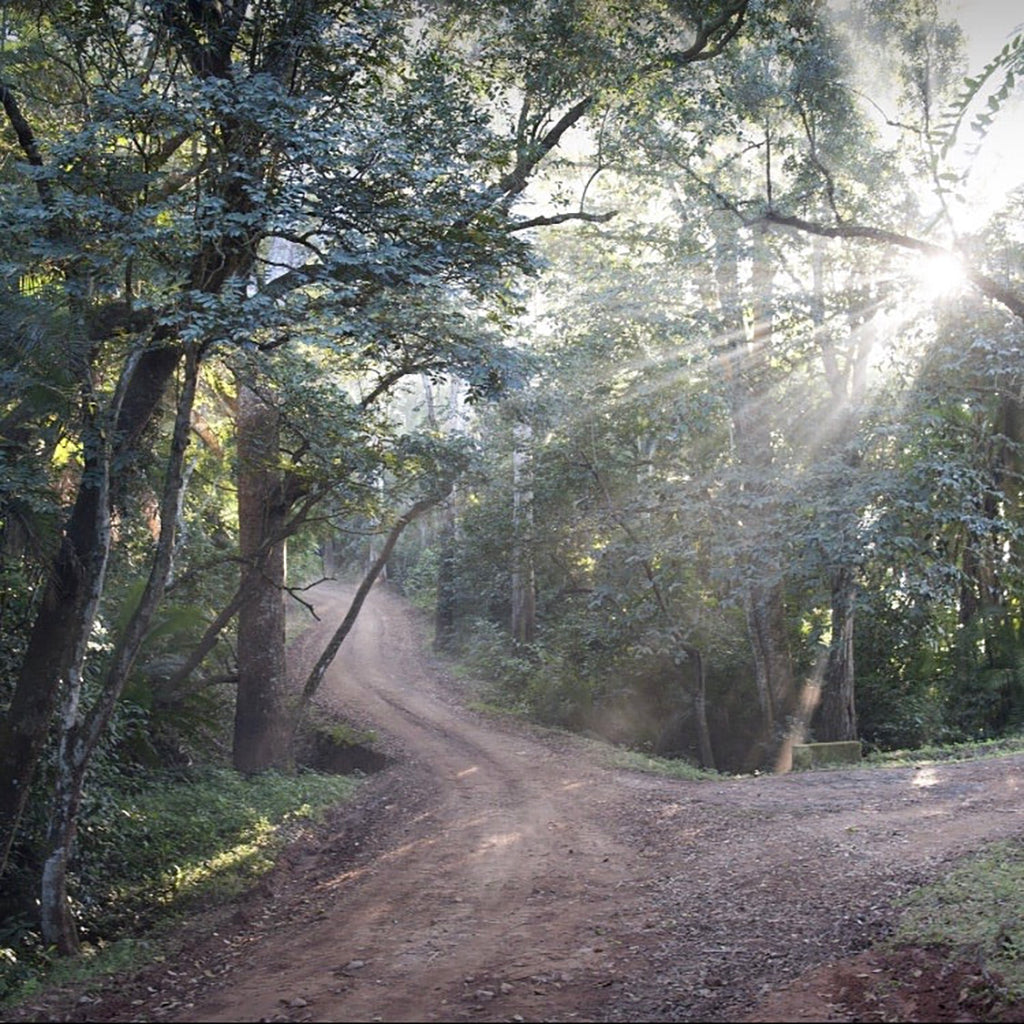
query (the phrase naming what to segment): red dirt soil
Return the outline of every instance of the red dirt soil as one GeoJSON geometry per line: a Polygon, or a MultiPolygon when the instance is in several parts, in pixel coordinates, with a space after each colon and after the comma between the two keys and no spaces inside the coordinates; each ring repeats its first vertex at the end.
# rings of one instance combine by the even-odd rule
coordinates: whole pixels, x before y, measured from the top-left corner
{"type": "MultiPolygon", "coordinates": [[[[324,682],[320,703],[376,730],[393,764],[364,783],[355,800],[291,843],[281,862],[254,891],[188,925],[184,953],[99,989],[50,992],[8,1019],[120,1021],[1023,1021],[1024,1006],[992,1007],[980,965],[946,960],[941,950],[878,951],[871,946],[892,931],[895,898],[942,873],[958,857],[1023,832],[1024,756],[905,768],[840,770],[690,783],[603,767],[587,742],[477,715],[464,707],[465,694],[432,657],[419,615],[388,588],[377,586],[324,682]]],[[[297,675],[343,616],[352,589],[325,583],[312,592],[321,621],[303,636],[294,653],[297,675]]]]}

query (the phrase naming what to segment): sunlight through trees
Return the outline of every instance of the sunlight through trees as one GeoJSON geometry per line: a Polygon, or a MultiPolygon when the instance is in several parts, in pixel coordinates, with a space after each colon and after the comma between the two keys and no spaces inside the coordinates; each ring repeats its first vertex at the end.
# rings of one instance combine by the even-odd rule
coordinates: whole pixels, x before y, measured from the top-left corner
{"type": "Polygon", "coordinates": [[[87,780],[224,757],[243,773],[294,769],[297,734],[369,588],[385,577],[435,617],[438,645],[493,683],[498,702],[539,719],[731,772],[771,769],[787,739],[847,740],[882,747],[1001,735],[1024,727],[1024,622],[1021,611],[1024,441],[1022,165],[1004,126],[1018,115],[1024,44],[1010,23],[991,50],[968,49],[973,6],[901,3],[445,1],[6,2],[0,13],[0,329],[0,874],[4,915],[30,917],[48,945],[73,954],[88,917],[74,867],[87,780]],[[305,680],[290,676],[286,642],[310,616],[304,588],[333,575],[351,576],[361,596],[305,680]]]}

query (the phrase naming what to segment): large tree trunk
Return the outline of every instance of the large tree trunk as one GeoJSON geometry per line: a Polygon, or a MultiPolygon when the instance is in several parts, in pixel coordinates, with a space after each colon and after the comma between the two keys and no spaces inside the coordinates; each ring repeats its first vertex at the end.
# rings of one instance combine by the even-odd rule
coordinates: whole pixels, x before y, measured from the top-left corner
{"type": "MultiPolygon", "coordinates": [[[[441,510],[442,519],[438,538],[439,560],[435,600],[434,645],[437,650],[448,650],[453,647],[456,635],[458,542],[457,501],[457,491],[454,485],[441,510]]],[[[447,429],[464,430],[459,404],[458,388],[452,382],[449,386],[448,398],[447,429]]],[[[437,416],[433,395],[433,385],[428,375],[424,374],[422,379],[428,422],[433,430],[440,432],[441,426],[437,416]]]]}
{"type": "Polygon", "coordinates": [[[782,589],[780,585],[768,586],[752,584],[745,596],[745,607],[748,637],[753,655],[755,671],[755,684],[761,709],[765,738],[775,738],[776,726],[781,727],[792,710],[793,700],[793,680],[791,655],[782,589]]]}
{"type": "Polygon", "coordinates": [[[249,578],[249,590],[238,613],[238,682],[233,741],[233,761],[237,770],[247,773],[292,766],[290,715],[285,658],[285,615],[284,608],[285,558],[284,524],[286,512],[278,460],[279,417],[276,408],[245,383],[239,387],[237,420],[239,547],[244,566],[260,564],[261,572],[249,578]]]}
{"type": "Polygon", "coordinates": [[[743,545],[754,562],[743,598],[754,669],[754,682],[760,713],[759,762],[772,755],[781,739],[780,727],[792,708],[794,685],[781,571],[771,529],[761,540],[756,531],[775,514],[772,501],[774,452],[771,434],[768,364],[768,351],[772,338],[773,273],[770,254],[760,236],[755,240],[750,289],[753,318],[746,322],[739,281],[739,237],[733,224],[720,225],[716,263],[716,283],[724,333],[730,339],[728,357],[721,362],[727,378],[735,455],[744,472],[739,500],[753,502],[757,515],[745,516],[741,531],[754,531],[754,538],[743,545]]]}
{"type": "Polygon", "coordinates": [[[697,726],[699,754],[701,766],[712,771],[717,770],[707,718],[707,697],[706,676],[702,654],[699,648],[691,644],[679,641],[680,647],[693,664],[694,684],[694,710],[697,726]]]}
{"type": "MultiPolygon", "coordinates": [[[[10,708],[0,723],[0,874],[5,869],[57,705],[60,688],[66,684],[81,636],[93,628],[87,613],[96,565],[106,559],[103,523],[110,517],[110,495],[100,500],[87,451],[85,471],[79,483],[75,501],[32,628],[10,708]]],[[[123,461],[136,450],[143,433],[153,419],[182,358],[182,349],[176,344],[165,344],[173,328],[160,326],[145,351],[124,365],[114,427],[107,426],[115,445],[113,460],[123,461]]],[[[214,295],[232,275],[245,275],[252,262],[251,246],[242,240],[235,251],[226,253],[218,242],[198,251],[189,274],[189,287],[214,295]]]]}
{"type": "Polygon", "coordinates": [[[438,540],[439,558],[435,606],[435,628],[434,647],[440,651],[452,649],[456,635],[457,583],[457,559],[455,506],[454,495],[446,502],[442,512],[442,522],[438,540]]]}
{"type": "MultiPolygon", "coordinates": [[[[80,650],[91,632],[109,546],[110,495],[106,484],[100,486],[96,456],[88,457],[69,519],[33,624],[11,705],[0,724],[0,874],[5,868],[56,708],[61,687],[68,683],[80,650]]],[[[113,435],[119,440],[114,459],[124,458],[154,414],[182,355],[179,348],[150,348],[124,368],[126,381],[113,435]]]]}
{"type": "MultiPolygon", "coordinates": [[[[84,781],[93,753],[107,727],[155,612],[163,597],[172,566],[174,542],[184,488],[184,465],[198,375],[198,358],[194,350],[187,354],[185,376],[180,394],[160,506],[160,533],[145,589],[119,641],[99,693],[88,711],[81,707],[83,651],[72,668],[66,688],[57,763],[57,778],[47,835],[47,852],[41,879],[40,908],[43,940],[66,956],[79,951],[78,932],[67,900],[67,870],[77,829],[84,781]]],[[[96,607],[102,590],[102,577],[93,582],[96,607]]],[[[109,551],[109,517],[106,524],[105,545],[109,551]]]]}
{"type": "Polygon", "coordinates": [[[77,731],[87,645],[97,616],[111,544],[109,489],[110,452],[103,451],[85,461],[84,473],[94,479],[95,499],[94,535],[87,548],[89,560],[74,577],[75,599],[69,610],[72,618],[59,635],[59,642],[67,646],[61,650],[61,676],[55,681],[63,692],[62,733],[58,756],[58,778],[47,838],[48,854],[43,865],[40,914],[44,940],[66,956],[78,952],[77,930],[67,904],[66,875],[81,798],[81,780],[64,771],[71,749],[69,745],[77,731]]]}
{"type": "MultiPolygon", "coordinates": [[[[856,569],[850,562],[849,537],[855,536],[859,508],[841,508],[834,516],[834,566],[830,573],[830,615],[832,636],[821,681],[820,700],[814,719],[814,735],[821,741],[857,740],[857,727],[854,648],[854,627],[857,590],[856,569]]],[[[835,427],[825,449],[835,453],[852,480],[860,465],[861,456],[857,446],[857,435],[867,381],[867,366],[877,338],[873,319],[861,321],[861,311],[853,310],[848,319],[848,335],[846,352],[837,351],[834,334],[825,329],[824,244],[819,238],[814,245],[812,261],[814,286],[812,314],[820,347],[825,375],[836,409],[833,419],[835,427]]]]}
{"type": "Polygon", "coordinates": [[[833,573],[831,583],[831,606],[832,640],[828,653],[821,693],[821,699],[816,718],[815,737],[821,741],[857,740],[858,736],[855,696],[854,653],[853,648],[856,587],[853,571],[848,568],[841,568],[833,573]]]}

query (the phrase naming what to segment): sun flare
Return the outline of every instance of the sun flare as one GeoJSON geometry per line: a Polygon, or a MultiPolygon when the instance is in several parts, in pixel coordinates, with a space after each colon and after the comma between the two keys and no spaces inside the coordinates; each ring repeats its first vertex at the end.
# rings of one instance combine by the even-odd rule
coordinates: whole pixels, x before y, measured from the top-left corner
{"type": "Polygon", "coordinates": [[[969,283],[965,264],[961,258],[952,252],[940,252],[919,257],[913,264],[913,275],[917,282],[923,299],[928,302],[939,301],[960,295],[969,283]]]}

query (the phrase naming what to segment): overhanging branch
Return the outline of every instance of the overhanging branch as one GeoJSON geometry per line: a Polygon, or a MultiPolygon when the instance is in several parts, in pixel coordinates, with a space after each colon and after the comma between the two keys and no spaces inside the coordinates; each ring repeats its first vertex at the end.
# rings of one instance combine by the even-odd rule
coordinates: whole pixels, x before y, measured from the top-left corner
{"type": "Polygon", "coordinates": [[[535,146],[531,147],[527,153],[521,156],[514,168],[498,182],[496,191],[499,195],[511,197],[522,192],[536,167],[559,143],[566,132],[582,118],[584,114],[594,102],[594,96],[590,95],[580,100],[566,112],[535,146]]]}
{"type": "Polygon", "coordinates": [[[743,26],[748,6],[748,0],[737,0],[726,5],[718,15],[706,22],[702,20],[698,22],[693,43],[684,50],[668,55],[667,62],[670,66],[680,67],[687,64],[711,59],[721,54],[729,43],[733,40],[743,26]]]}
{"type": "MultiPolygon", "coordinates": [[[[931,256],[947,256],[960,259],[959,254],[946,247],[894,231],[849,223],[823,224],[770,211],[761,218],[762,222],[828,238],[857,239],[905,249],[931,256]]],[[[1024,297],[1001,284],[964,262],[963,267],[966,278],[986,297],[1002,305],[1020,320],[1024,321],[1024,297]]]]}
{"type": "Polygon", "coordinates": [[[435,494],[419,500],[395,521],[388,534],[384,546],[359,585],[346,615],[311,670],[304,684],[296,712],[296,721],[300,718],[316,692],[327,670],[355,622],[367,595],[387,561],[405,528],[429,510],[447,498],[451,491],[450,486],[435,494]]]}
{"type": "Polygon", "coordinates": [[[580,211],[548,216],[540,216],[512,224],[506,228],[507,233],[511,233],[542,226],[552,226],[575,220],[593,223],[606,223],[616,216],[616,211],[607,212],[602,214],[594,214],[580,211]]]}

